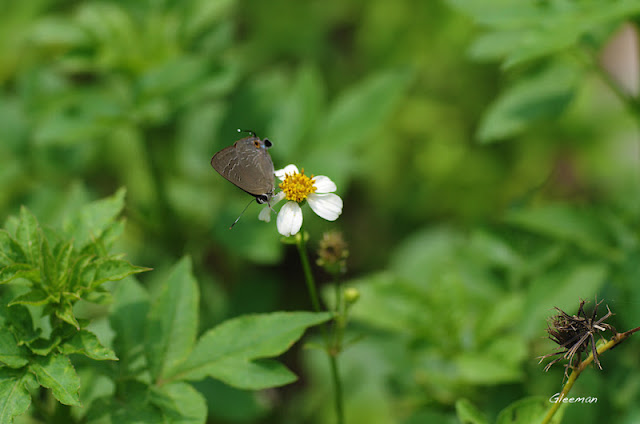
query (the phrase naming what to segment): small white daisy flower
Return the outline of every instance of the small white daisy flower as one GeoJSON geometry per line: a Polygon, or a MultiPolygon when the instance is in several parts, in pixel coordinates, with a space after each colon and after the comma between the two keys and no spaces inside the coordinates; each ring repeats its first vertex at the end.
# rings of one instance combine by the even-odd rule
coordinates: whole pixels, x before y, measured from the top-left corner
{"type": "MultiPolygon", "coordinates": [[[[302,211],[299,204],[306,200],[313,211],[318,215],[326,220],[333,221],[339,217],[342,211],[343,203],[342,199],[334,193],[337,188],[334,182],[326,176],[304,176],[304,169],[300,172],[295,165],[291,164],[282,169],[275,171],[275,175],[283,182],[278,185],[282,191],[273,196],[271,200],[271,206],[286,198],[288,201],[280,210],[277,217],[277,228],[279,233],[285,236],[290,236],[298,233],[302,225],[303,218],[302,211]]],[[[259,219],[270,222],[270,207],[266,207],[259,213],[259,219]]]]}

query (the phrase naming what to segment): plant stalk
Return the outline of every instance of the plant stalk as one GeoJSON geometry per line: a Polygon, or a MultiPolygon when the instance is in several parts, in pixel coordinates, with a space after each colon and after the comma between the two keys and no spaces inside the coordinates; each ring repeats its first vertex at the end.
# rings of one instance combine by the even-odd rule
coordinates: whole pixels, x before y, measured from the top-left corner
{"type": "MultiPolygon", "coordinates": [[[[325,327],[323,325],[322,329],[326,350],[329,360],[334,390],[334,403],[337,421],[337,424],[345,424],[344,413],[342,387],[338,369],[337,358],[338,350],[333,347],[325,327]]],[[[301,229],[299,234],[296,237],[296,243],[299,253],[307,286],[313,307],[316,312],[321,312],[321,308],[314,278],[312,273],[307,251],[303,230],[301,229]]]]}

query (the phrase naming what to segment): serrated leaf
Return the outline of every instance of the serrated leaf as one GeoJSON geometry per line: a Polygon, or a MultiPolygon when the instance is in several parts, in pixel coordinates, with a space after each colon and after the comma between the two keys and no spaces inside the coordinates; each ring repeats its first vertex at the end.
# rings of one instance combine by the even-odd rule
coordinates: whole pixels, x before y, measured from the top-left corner
{"type": "Polygon", "coordinates": [[[95,334],[87,330],[81,330],[69,340],[61,345],[60,352],[66,355],[73,354],[81,354],[95,360],[117,360],[118,358],[112,350],[102,345],[95,334]]]}
{"type": "Polygon", "coordinates": [[[79,277],[79,281],[74,282],[74,290],[81,287],[83,288],[94,289],[108,281],[117,281],[134,274],[144,272],[150,270],[149,268],[134,266],[129,262],[122,259],[112,258],[107,258],[92,261],[94,262],[79,264],[82,268],[79,277]]]}
{"type": "Polygon", "coordinates": [[[41,289],[35,288],[26,293],[17,297],[10,302],[8,306],[19,305],[17,304],[28,305],[44,305],[50,301],[50,297],[48,293],[41,289]]]}
{"type": "Polygon", "coordinates": [[[82,255],[75,259],[70,271],[69,282],[69,287],[72,292],[80,288],[87,287],[88,285],[87,281],[93,281],[95,276],[96,268],[93,263],[97,258],[93,255],[82,255]]]}
{"type": "Polygon", "coordinates": [[[492,142],[506,139],[521,132],[531,125],[544,119],[554,119],[563,112],[573,98],[575,93],[580,71],[572,66],[561,64],[555,64],[538,74],[521,79],[511,87],[503,91],[499,96],[489,107],[478,129],[477,136],[481,142],[492,142]]]}
{"type": "Polygon", "coordinates": [[[118,281],[128,276],[139,273],[151,270],[151,268],[141,267],[132,265],[130,262],[122,259],[108,259],[96,262],[97,268],[93,281],[90,282],[89,287],[94,288],[108,281],[118,281]]]}
{"type": "Polygon", "coordinates": [[[0,328],[0,362],[11,368],[18,368],[22,367],[28,363],[28,351],[22,346],[18,346],[17,342],[13,334],[6,328],[0,328]]]}
{"type": "Polygon", "coordinates": [[[33,325],[33,321],[29,311],[24,305],[14,305],[6,309],[7,317],[6,317],[12,331],[15,335],[17,340],[26,343],[28,343],[38,338],[42,332],[40,328],[35,329],[33,325]]]}
{"type": "Polygon", "coordinates": [[[53,292],[58,290],[58,264],[50,248],[49,243],[46,237],[43,237],[40,246],[40,272],[42,285],[53,292]]]}
{"type": "Polygon", "coordinates": [[[58,401],[66,405],[80,406],[80,402],[78,392],[80,385],[80,381],[73,366],[68,358],[62,355],[52,355],[45,358],[35,357],[30,365],[30,369],[35,375],[39,384],[47,388],[51,389],[53,394],[58,401]]]}
{"type": "Polygon", "coordinates": [[[25,253],[19,243],[14,239],[11,236],[6,230],[0,230],[0,267],[10,265],[16,263],[24,263],[28,261],[25,253]]]}
{"type": "Polygon", "coordinates": [[[40,249],[40,243],[41,237],[40,228],[36,218],[30,211],[23,206],[20,211],[20,218],[16,233],[16,240],[20,245],[25,254],[27,259],[30,264],[39,265],[40,261],[39,255],[40,249]]]}
{"type": "Polygon", "coordinates": [[[248,389],[259,389],[284,384],[291,381],[292,375],[285,367],[274,361],[265,361],[261,359],[279,355],[288,349],[293,343],[299,339],[307,328],[331,319],[331,313],[291,312],[277,312],[269,314],[243,316],[226,321],[203,335],[198,341],[188,360],[177,370],[173,378],[196,380],[209,376],[219,379],[232,386],[248,389]],[[251,378],[254,374],[256,379],[251,378]]]}
{"type": "Polygon", "coordinates": [[[42,356],[46,356],[50,354],[55,348],[57,348],[61,340],[60,334],[52,334],[48,339],[39,338],[27,344],[32,353],[42,356]]]}
{"type": "Polygon", "coordinates": [[[95,201],[83,207],[65,220],[63,227],[66,233],[72,237],[77,248],[81,250],[90,242],[100,237],[103,233],[112,223],[119,214],[124,206],[125,189],[121,187],[113,196],[103,199],[95,201]]]}
{"type": "Polygon", "coordinates": [[[199,294],[197,282],[192,275],[190,258],[186,257],[175,265],[163,286],[158,298],[153,302],[148,315],[145,334],[147,358],[151,374],[155,380],[161,379],[187,358],[193,347],[196,337],[198,322],[198,310],[199,294]]]}
{"type": "Polygon", "coordinates": [[[0,423],[12,423],[14,418],[26,412],[31,402],[31,397],[29,392],[26,387],[30,378],[27,374],[10,372],[6,370],[0,370],[0,423]]]}
{"type": "Polygon", "coordinates": [[[26,278],[28,279],[37,278],[38,274],[37,268],[33,268],[31,265],[23,263],[14,263],[14,264],[6,266],[0,270],[0,284],[4,284],[9,282],[16,278],[26,278]]]}
{"type": "Polygon", "coordinates": [[[200,392],[196,390],[189,384],[182,382],[178,382],[152,388],[151,402],[161,410],[168,423],[175,424],[194,424],[205,423],[207,416],[207,406],[206,401],[200,392]]]}
{"type": "Polygon", "coordinates": [[[120,238],[124,231],[125,223],[124,219],[119,219],[121,220],[116,221],[111,224],[105,229],[100,237],[95,244],[91,245],[94,249],[95,254],[103,256],[107,255],[112,246],[116,240],[120,238]]]}
{"type": "Polygon", "coordinates": [[[59,304],[55,311],[55,315],[62,320],[69,324],[70,324],[79,330],[80,329],[80,325],[76,319],[73,311],[73,307],[70,301],[66,300],[59,304]]]}
{"type": "Polygon", "coordinates": [[[71,272],[70,265],[70,261],[72,257],[73,249],[73,244],[71,241],[58,243],[55,247],[53,253],[55,260],[57,264],[57,274],[56,278],[60,285],[60,286],[64,286],[64,283],[67,282],[68,277],[71,272]]]}

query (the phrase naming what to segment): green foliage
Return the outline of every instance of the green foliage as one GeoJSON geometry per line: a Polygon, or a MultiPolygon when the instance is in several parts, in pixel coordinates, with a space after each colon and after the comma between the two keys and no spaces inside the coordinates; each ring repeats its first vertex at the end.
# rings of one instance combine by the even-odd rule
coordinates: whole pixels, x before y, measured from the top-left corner
{"type": "MultiPolygon", "coordinates": [[[[210,156],[238,139],[237,128],[252,130],[274,142],[270,150],[276,169],[293,162],[309,175],[326,175],[336,182],[345,206],[341,218],[332,224],[310,214],[304,218],[311,251],[323,230],[341,228],[350,247],[346,283],[358,289],[359,300],[349,306],[346,327],[343,350],[337,357],[344,390],[347,423],[515,422],[540,419],[564,377],[560,363],[545,374],[535,358],[554,348],[543,333],[554,306],[573,314],[580,299],[604,299],[614,312],[613,323],[621,332],[640,323],[640,250],[637,124],[640,101],[632,86],[621,81],[608,45],[622,30],[637,31],[640,7],[636,0],[397,0],[300,2],[284,0],[83,1],[31,0],[0,5],[0,202],[0,417],[0,421],[91,422],[329,423],[334,421],[332,375],[324,352],[295,345],[306,329],[331,319],[328,315],[283,311],[309,309],[298,258],[279,239],[273,225],[255,220],[259,208],[252,205],[231,232],[227,229],[250,198],[210,169],[210,156]]],[[[599,398],[597,405],[563,405],[564,422],[636,422],[638,416],[637,343],[633,338],[601,358],[605,372],[587,369],[573,389],[599,398]]],[[[337,292],[329,284],[324,293],[325,304],[333,305],[337,292]]],[[[623,51],[616,59],[632,59],[632,50],[623,51]]],[[[326,276],[314,268],[320,287],[326,276]]]]}
{"type": "Polygon", "coordinates": [[[10,422],[29,407],[33,385],[49,389],[57,401],[65,405],[85,407],[87,418],[112,421],[129,420],[184,422],[204,422],[207,415],[206,399],[187,382],[212,376],[238,388],[253,389],[267,388],[290,383],[297,378],[285,366],[271,358],[284,352],[311,327],[331,319],[330,313],[286,312],[241,317],[226,322],[197,338],[199,294],[198,285],[191,272],[191,262],[187,257],[176,264],[153,300],[135,280],[129,278],[117,288],[111,315],[111,324],[116,333],[113,350],[101,344],[95,333],[86,328],[89,321],[76,317],[73,307],[78,300],[104,299],[104,283],[123,279],[149,269],[134,266],[109,252],[114,241],[114,227],[121,231],[122,221],[117,219],[124,205],[124,191],[120,190],[114,196],[88,204],[66,222],[61,233],[41,227],[37,220],[26,208],[22,208],[19,218],[10,218],[6,230],[2,230],[2,259],[4,283],[14,283],[15,289],[5,294],[0,335],[0,360],[4,366],[0,383],[3,393],[2,422],[10,422]],[[105,374],[113,381],[107,395],[93,398],[83,405],[80,398],[80,378],[72,361],[78,354],[98,361],[116,361],[105,374]]]}
{"type": "Polygon", "coordinates": [[[94,333],[86,329],[87,321],[77,318],[73,308],[79,300],[103,300],[107,292],[103,286],[106,282],[119,280],[148,269],[134,266],[117,255],[108,253],[115,239],[114,229],[122,229],[122,222],[116,219],[124,205],[124,191],[120,190],[112,197],[92,203],[80,209],[69,225],[65,225],[61,232],[41,227],[34,215],[23,207],[19,216],[9,218],[5,229],[0,230],[1,248],[2,284],[13,283],[4,293],[1,312],[2,324],[0,328],[3,371],[2,383],[6,401],[2,409],[3,422],[11,422],[14,417],[23,413],[29,406],[33,384],[50,389],[56,400],[65,405],[80,405],[79,391],[80,381],[69,355],[82,355],[95,360],[118,360],[114,352],[101,344],[94,333]]]}
{"type": "Polygon", "coordinates": [[[114,421],[133,419],[131,413],[148,422],[161,418],[170,422],[204,422],[207,415],[206,398],[189,383],[211,377],[242,389],[259,389],[279,386],[294,381],[297,377],[283,365],[271,358],[284,352],[301,337],[307,328],[327,321],[332,316],[327,313],[294,312],[244,316],[229,320],[196,338],[199,292],[197,283],[192,274],[190,258],[183,258],[172,269],[162,284],[156,297],[152,299],[140,285],[131,279],[121,286],[116,293],[110,317],[111,324],[116,333],[114,348],[119,360],[110,372],[115,384],[114,391],[92,402],[86,416],[114,421]]]}

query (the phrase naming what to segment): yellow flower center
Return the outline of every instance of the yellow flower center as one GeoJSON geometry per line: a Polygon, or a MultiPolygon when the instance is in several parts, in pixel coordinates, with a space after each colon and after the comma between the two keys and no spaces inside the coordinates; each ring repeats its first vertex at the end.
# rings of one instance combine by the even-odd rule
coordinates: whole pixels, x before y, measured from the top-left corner
{"type": "Polygon", "coordinates": [[[316,187],[312,184],[316,183],[312,175],[311,177],[304,175],[304,169],[302,169],[300,173],[286,174],[283,182],[279,184],[280,189],[285,193],[286,199],[300,203],[310,194],[316,191],[316,187]]]}

